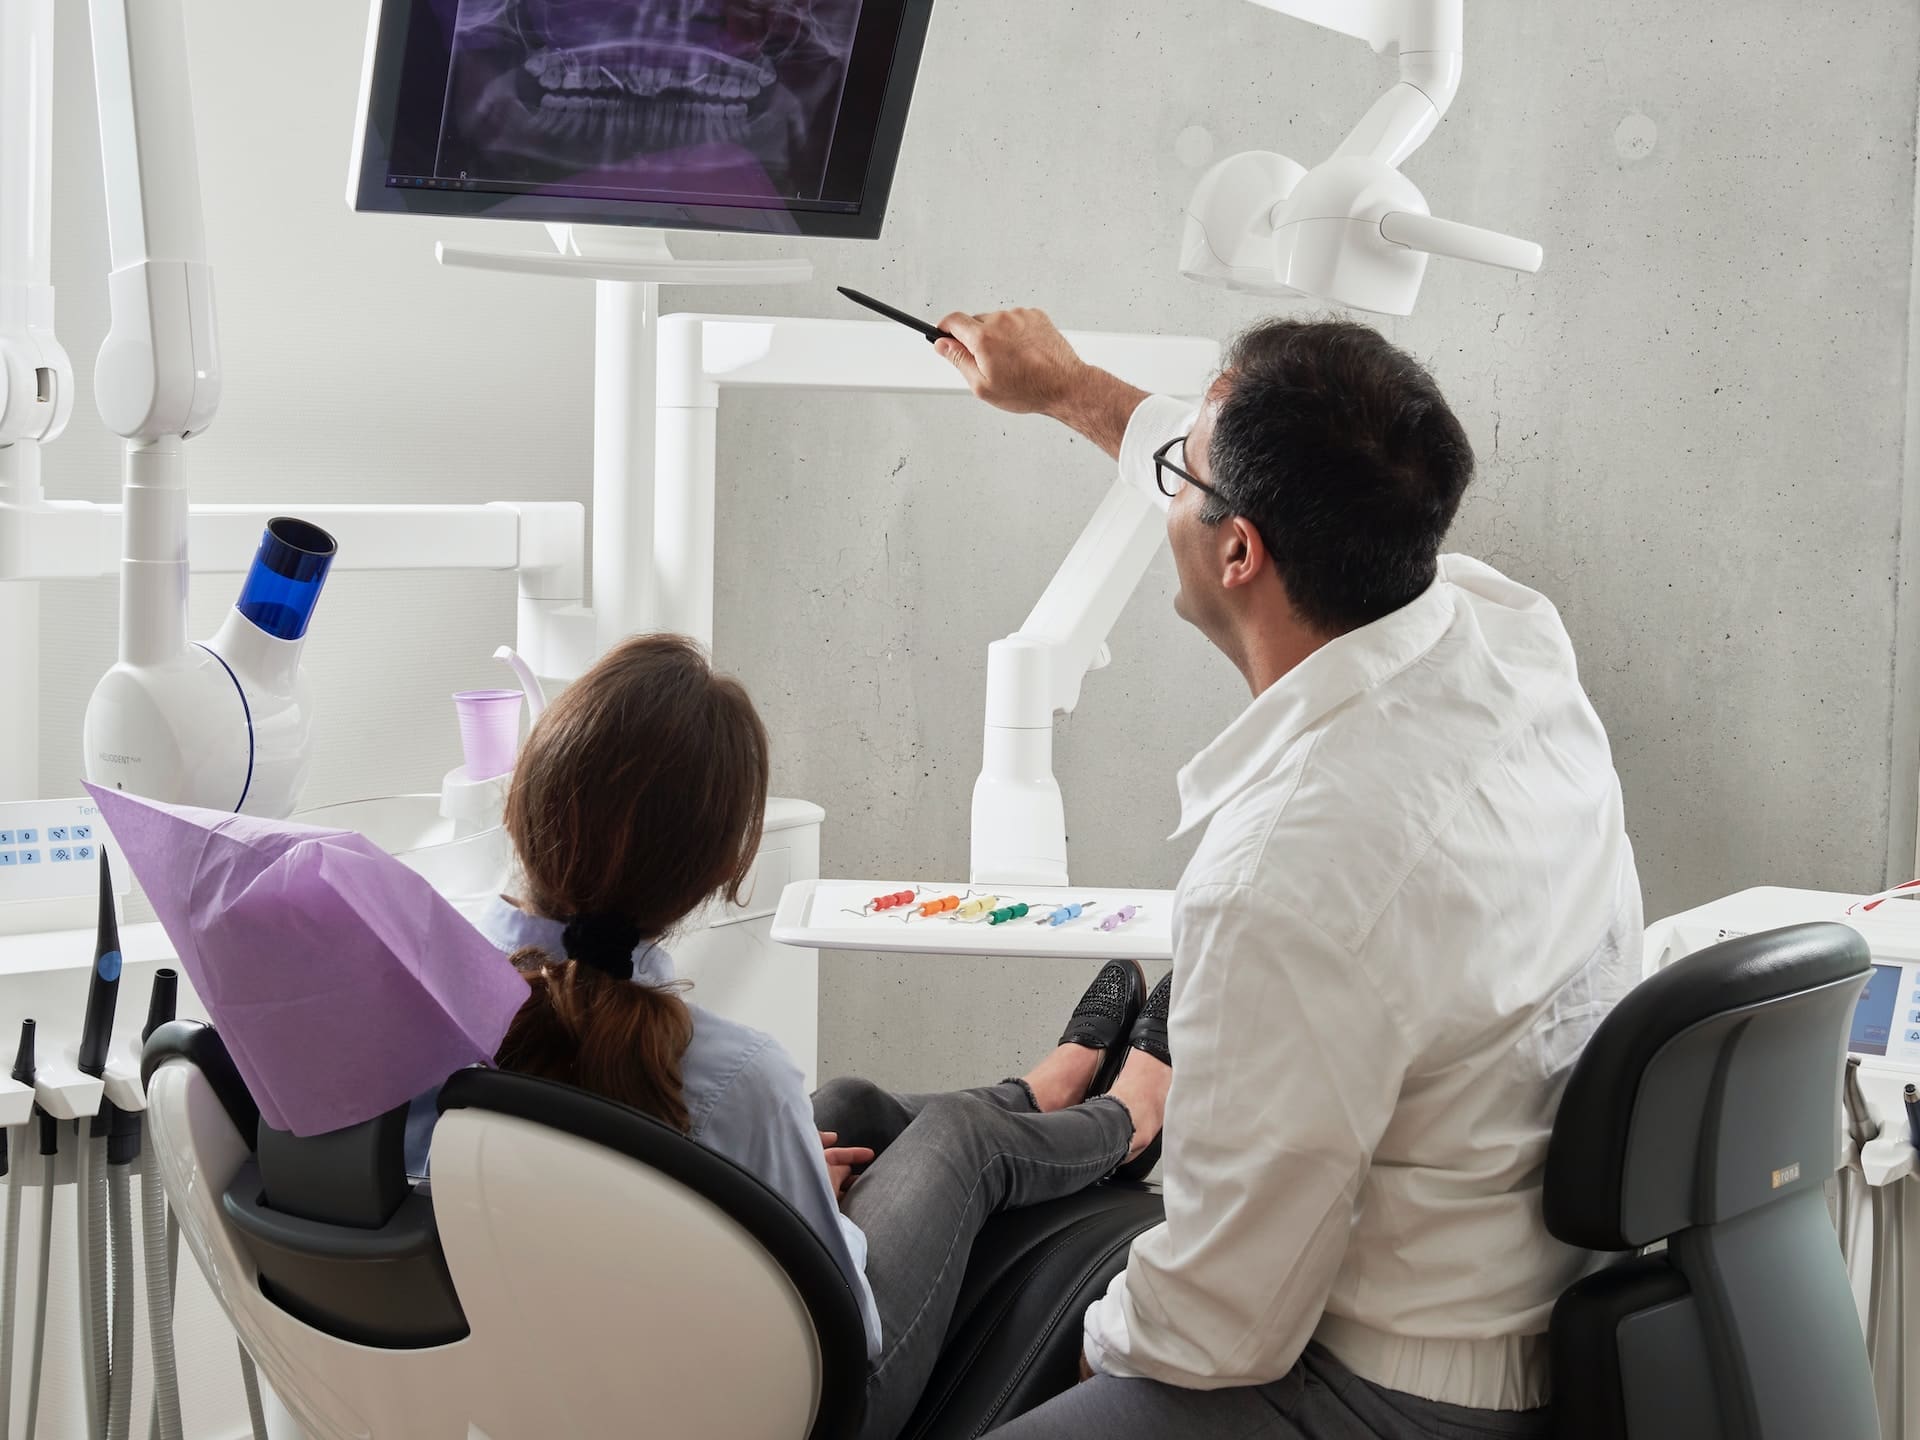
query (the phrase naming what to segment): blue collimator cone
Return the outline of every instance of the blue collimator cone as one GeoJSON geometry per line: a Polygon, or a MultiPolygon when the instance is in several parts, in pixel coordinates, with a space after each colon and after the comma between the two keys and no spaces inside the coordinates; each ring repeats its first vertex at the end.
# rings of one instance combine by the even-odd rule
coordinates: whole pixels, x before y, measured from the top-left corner
{"type": "Polygon", "coordinates": [[[332,536],[312,523],[289,517],[277,517],[269,521],[258,550],[245,579],[236,606],[243,616],[268,634],[283,641],[303,638],[338,547],[332,536]]]}

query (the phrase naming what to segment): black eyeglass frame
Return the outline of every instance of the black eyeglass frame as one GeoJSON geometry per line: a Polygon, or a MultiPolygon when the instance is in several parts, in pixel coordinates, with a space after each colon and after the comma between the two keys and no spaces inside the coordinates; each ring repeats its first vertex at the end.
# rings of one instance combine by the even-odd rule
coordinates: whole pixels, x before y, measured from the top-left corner
{"type": "Polygon", "coordinates": [[[1182,435],[1170,440],[1156,451],[1153,456],[1157,484],[1162,494],[1171,499],[1177,495],[1179,486],[1169,486],[1166,476],[1168,472],[1178,476],[1181,482],[1192,485],[1211,498],[1220,499],[1219,491],[1209,483],[1201,481],[1184,468],[1167,458],[1171,451],[1177,446],[1183,446],[1190,436],[1182,435]]]}

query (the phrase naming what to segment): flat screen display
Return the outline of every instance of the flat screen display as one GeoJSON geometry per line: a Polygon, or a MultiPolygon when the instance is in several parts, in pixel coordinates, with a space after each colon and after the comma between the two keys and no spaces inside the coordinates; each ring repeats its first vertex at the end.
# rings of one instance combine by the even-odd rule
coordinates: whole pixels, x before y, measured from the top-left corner
{"type": "Polygon", "coordinates": [[[1856,1055],[1887,1056],[1900,991],[1901,967],[1875,964],[1869,981],[1857,1005],[1848,1042],[1848,1050],[1856,1055]]]}
{"type": "Polygon", "coordinates": [[[933,0],[375,0],[349,199],[363,210],[864,237],[879,234],[933,0]]]}

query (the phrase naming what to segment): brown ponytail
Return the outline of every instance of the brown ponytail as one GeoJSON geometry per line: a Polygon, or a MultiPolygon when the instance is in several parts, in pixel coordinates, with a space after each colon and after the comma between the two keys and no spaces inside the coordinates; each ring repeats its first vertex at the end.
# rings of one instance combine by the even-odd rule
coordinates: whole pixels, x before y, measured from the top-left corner
{"type": "Polygon", "coordinates": [[[648,635],[618,644],[553,704],[534,730],[515,770],[505,817],[526,878],[523,903],[541,915],[568,922],[569,959],[527,949],[512,957],[533,987],[495,1057],[500,1067],[564,1081],[641,1109],[684,1133],[690,1123],[681,1090],[680,1060],[692,1036],[692,1018],[675,989],[633,983],[624,977],[633,940],[660,938],[717,892],[738,900],[757,853],[769,776],[767,734],[742,686],[714,673],[699,646],[680,636],[648,635]]]}

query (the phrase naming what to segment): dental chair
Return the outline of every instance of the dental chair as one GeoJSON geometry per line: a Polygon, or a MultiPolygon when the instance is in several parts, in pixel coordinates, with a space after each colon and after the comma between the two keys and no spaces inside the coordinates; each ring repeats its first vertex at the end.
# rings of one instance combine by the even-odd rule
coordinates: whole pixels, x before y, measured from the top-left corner
{"type": "Polygon", "coordinates": [[[1840,924],[1812,924],[1730,939],[1661,971],[1634,988],[1600,1026],[1570,1076],[1551,1139],[1544,1183],[1545,1222],[1556,1237],[1577,1247],[1635,1253],[1575,1284],[1553,1310],[1550,1339],[1557,1437],[1567,1440],[1875,1440],[1879,1435],[1867,1354],[1823,1188],[1839,1164],[1842,1069],[1850,1020],[1870,966],[1867,945],[1857,932],[1840,924]]]}
{"type": "MultiPolygon", "coordinates": [[[[431,1185],[410,1185],[403,1168],[405,1107],[352,1128],[301,1140],[266,1126],[215,1030],[178,1021],[154,1032],[143,1055],[152,1158],[190,1249],[261,1373],[312,1440],[525,1440],[639,1434],[685,1440],[824,1440],[852,1434],[861,1420],[868,1367],[860,1311],[832,1258],[797,1214],[744,1170],[640,1113],[562,1084],[480,1068],[457,1072],[442,1089],[431,1185]]],[[[1162,1218],[1157,1192],[1114,1184],[997,1219],[978,1243],[938,1370],[903,1440],[977,1436],[1070,1386],[1076,1379],[1083,1311],[1124,1265],[1132,1238],[1162,1218]]]]}

